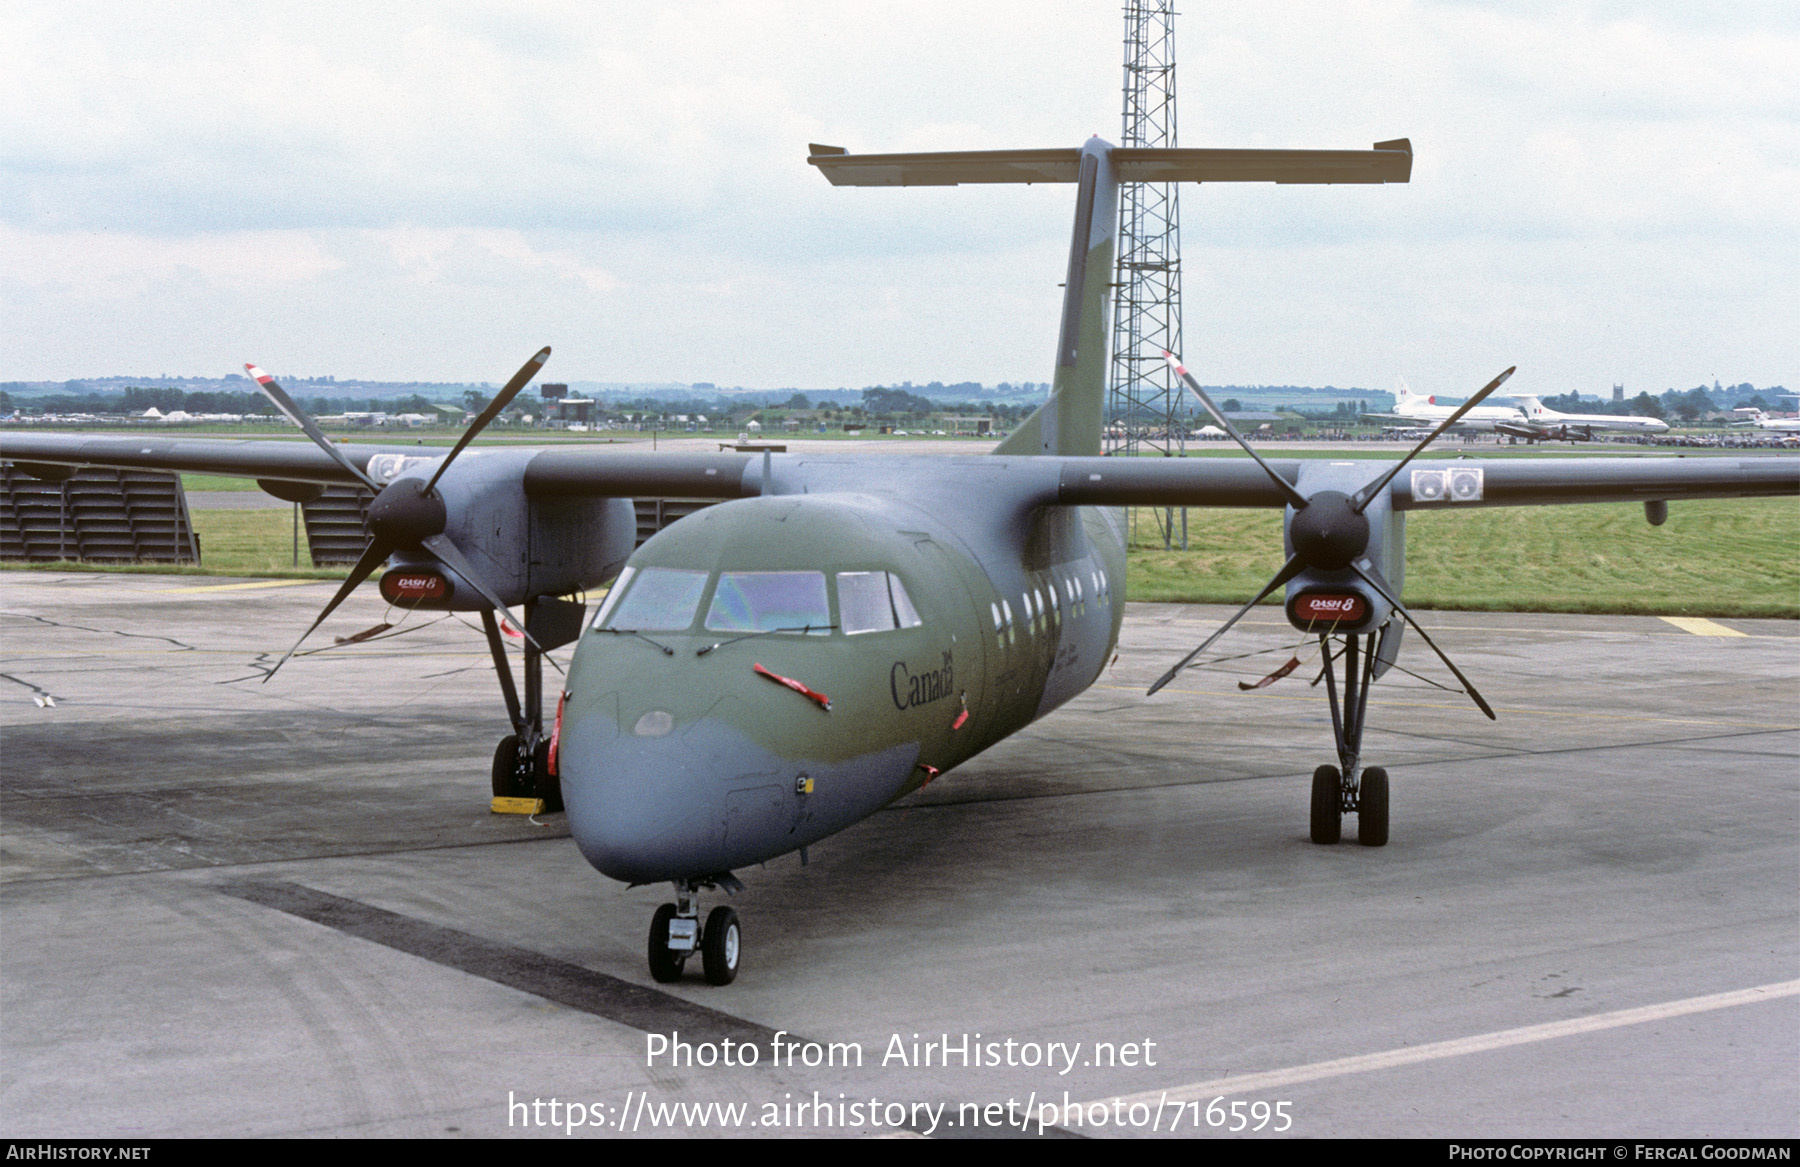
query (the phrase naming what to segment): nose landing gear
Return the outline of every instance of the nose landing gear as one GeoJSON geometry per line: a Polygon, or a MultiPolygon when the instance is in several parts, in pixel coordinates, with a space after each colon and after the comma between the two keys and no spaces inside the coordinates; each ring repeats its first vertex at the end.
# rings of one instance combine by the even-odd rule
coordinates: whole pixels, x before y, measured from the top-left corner
{"type": "Polygon", "coordinates": [[[723,986],[732,982],[739,971],[742,942],[741,926],[736,912],[728,906],[715,906],[701,926],[697,897],[700,886],[723,886],[730,892],[742,887],[734,877],[727,874],[708,880],[678,880],[673,883],[678,902],[662,904],[654,914],[648,937],[647,955],[652,978],[659,983],[671,983],[680,980],[686,961],[698,951],[707,983],[723,986]]]}
{"type": "Polygon", "coordinates": [[[1313,844],[1336,844],[1341,838],[1341,816],[1346,813],[1358,814],[1358,842],[1365,846],[1384,846],[1388,840],[1389,780],[1384,767],[1362,768],[1360,752],[1369,694],[1377,665],[1377,633],[1364,637],[1345,635],[1343,700],[1341,707],[1329,636],[1321,636],[1324,672],[1340,766],[1321,765],[1314,773],[1311,800],[1310,837],[1313,844]]]}

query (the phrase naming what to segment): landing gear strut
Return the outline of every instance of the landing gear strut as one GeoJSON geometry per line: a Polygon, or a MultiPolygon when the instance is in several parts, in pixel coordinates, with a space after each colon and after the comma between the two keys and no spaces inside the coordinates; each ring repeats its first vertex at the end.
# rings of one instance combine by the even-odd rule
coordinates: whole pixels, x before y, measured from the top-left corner
{"type": "Polygon", "coordinates": [[[1320,766],[1315,772],[1312,785],[1310,838],[1316,844],[1336,844],[1340,839],[1342,814],[1358,814],[1358,842],[1365,846],[1382,846],[1388,842],[1388,775],[1383,767],[1362,768],[1361,747],[1369,694],[1375,674],[1379,632],[1364,635],[1345,635],[1343,692],[1341,705],[1329,634],[1320,637],[1326,683],[1339,766],[1320,766]]]}
{"type": "MultiPolygon", "coordinates": [[[[514,733],[502,739],[496,749],[492,771],[492,788],[495,799],[542,799],[544,813],[563,810],[559,778],[549,772],[549,740],[543,726],[543,703],[542,696],[543,652],[529,638],[524,644],[524,699],[521,703],[494,611],[481,611],[484,630],[514,733]]],[[[530,628],[536,602],[525,602],[525,623],[530,628]]]]}
{"type": "MultiPolygon", "coordinates": [[[[676,880],[674,886],[677,902],[662,904],[654,914],[648,938],[647,956],[652,978],[659,983],[670,983],[680,979],[686,961],[697,952],[701,955],[705,979],[712,985],[726,985],[735,980],[739,967],[742,943],[741,926],[736,912],[728,906],[716,906],[701,927],[697,897],[702,881],[676,880]]],[[[737,882],[728,875],[718,879],[729,887],[737,882]]]]}

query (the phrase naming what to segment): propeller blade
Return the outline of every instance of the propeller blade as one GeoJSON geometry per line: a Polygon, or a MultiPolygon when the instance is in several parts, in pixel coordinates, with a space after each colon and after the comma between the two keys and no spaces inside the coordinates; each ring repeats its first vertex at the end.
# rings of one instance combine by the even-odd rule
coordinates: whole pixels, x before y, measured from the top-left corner
{"type": "Polygon", "coordinates": [[[1162,354],[1165,360],[1189,389],[1220,425],[1267,473],[1296,509],[1304,509],[1307,505],[1307,500],[1293,485],[1275,471],[1247,442],[1205,392],[1197,381],[1171,352],[1164,350],[1162,354]]]}
{"type": "Polygon", "coordinates": [[[1350,565],[1354,572],[1378,591],[1438,656],[1449,669],[1477,706],[1491,720],[1497,720],[1496,714],[1468,679],[1413,618],[1372,562],[1365,558],[1350,565]]]}
{"type": "Polygon", "coordinates": [[[1149,689],[1146,695],[1153,695],[1169,683],[1198,656],[1224,635],[1233,625],[1274,591],[1298,575],[1306,565],[1299,555],[1294,555],[1262,591],[1245,605],[1199,646],[1158,679],[1149,689]]]}
{"type": "Polygon", "coordinates": [[[552,350],[547,345],[526,362],[477,417],[451,451],[444,459],[420,493],[428,494],[461,451],[500,413],[536,374],[547,360],[552,350]]]}
{"type": "Polygon", "coordinates": [[[378,492],[381,488],[365,471],[352,463],[341,449],[327,437],[314,421],[289,397],[272,376],[253,364],[247,363],[243,366],[262,391],[282,413],[301,428],[313,441],[327,452],[349,471],[357,481],[378,492]]]}
{"type": "Polygon", "coordinates": [[[1374,482],[1358,491],[1351,504],[1353,511],[1360,514],[1401,469],[1443,433],[1492,393],[1512,375],[1517,366],[1513,366],[1504,371],[1449,416],[1405,457],[1374,482]]]}
{"type": "Polygon", "coordinates": [[[264,684],[292,657],[307,637],[396,549],[378,539],[371,541],[339,589],[315,620],[275,666],[263,679],[264,684]]]}
{"type": "Polygon", "coordinates": [[[533,647],[543,651],[538,643],[520,623],[512,619],[505,605],[479,577],[474,568],[446,535],[442,533],[425,538],[420,544],[472,586],[486,599],[500,618],[513,625],[533,647]]]}

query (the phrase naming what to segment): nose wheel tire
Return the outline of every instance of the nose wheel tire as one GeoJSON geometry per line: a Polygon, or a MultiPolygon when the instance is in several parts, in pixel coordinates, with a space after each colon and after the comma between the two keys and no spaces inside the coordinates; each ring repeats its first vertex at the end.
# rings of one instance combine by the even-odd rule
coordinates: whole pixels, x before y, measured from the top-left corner
{"type": "MultiPolygon", "coordinates": [[[[1326,845],[1339,843],[1341,835],[1341,774],[1337,766],[1323,765],[1316,769],[1313,778],[1311,799],[1310,838],[1313,843],[1326,845]]],[[[1385,801],[1382,818],[1385,842],[1385,801]]]]}
{"type": "Polygon", "coordinates": [[[672,951],[669,947],[670,925],[677,915],[677,905],[666,902],[655,911],[649,934],[647,955],[652,978],[659,983],[670,983],[680,979],[686,955],[672,951]]]}
{"type": "Polygon", "coordinates": [[[1371,847],[1384,846],[1389,840],[1389,778],[1384,768],[1372,767],[1362,771],[1358,804],[1358,840],[1361,845],[1371,847]]]}
{"type": "Polygon", "coordinates": [[[710,984],[722,986],[731,983],[738,973],[741,950],[741,930],[738,917],[732,907],[720,906],[714,908],[707,918],[703,932],[702,953],[705,978],[710,984]]]}

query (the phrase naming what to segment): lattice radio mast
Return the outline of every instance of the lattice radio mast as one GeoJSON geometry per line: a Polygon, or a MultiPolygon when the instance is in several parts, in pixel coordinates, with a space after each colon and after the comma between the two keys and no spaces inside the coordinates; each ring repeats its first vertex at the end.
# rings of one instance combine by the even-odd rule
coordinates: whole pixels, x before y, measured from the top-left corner
{"type": "MultiPolygon", "coordinates": [[[[1162,348],[1181,353],[1181,300],[1178,186],[1173,183],[1121,183],[1111,376],[1104,447],[1107,453],[1125,457],[1147,452],[1176,457],[1185,451],[1185,428],[1177,421],[1182,389],[1159,355],[1162,348]]],[[[1122,147],[1173,147],[1177,145],[1173,0],[1124,0],[1125,20],[1122,147]]],[[[1167,543],[1172,514],[1157,515],[1167,543]]],[[[1185,547],[1185,511],[1182,520],[1185,547]]]]}

